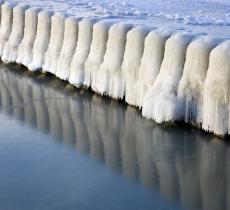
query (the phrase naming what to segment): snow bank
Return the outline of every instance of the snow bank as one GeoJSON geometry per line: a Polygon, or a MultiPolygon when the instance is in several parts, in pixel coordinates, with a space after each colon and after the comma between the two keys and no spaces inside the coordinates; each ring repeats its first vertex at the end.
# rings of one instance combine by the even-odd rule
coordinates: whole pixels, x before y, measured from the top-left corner
{"type": "Polygon", "coordinates": [[[69,78],[70,66],[73,56],[75,52],[78,38],[78,23],[80,20],[80,18],[72,17],[70,17],[66,19],[65,24],[64,38],[62,47],[57,63],[57,70],[55,75],[61,79],[66,80],[69,78]]]}
{"type": "Polygon", "coordinates": [[[38,20],[36,37],[34,42],[33,51],[33,59],[31,63],[29,64],[28,69],[32,71],[35,71],[41,69],[44,62],[45,57],[45,53],[48,47],[50,38],[51,22],[51,17],[53,14],[53,12],[49,11],[40,11],[38,15],[38,20]]]}
{"type": "Polygon", "coordinates": [[[64,37],[65,17],[65,15],[61,13],[56,13],[52,16],[51,25],[51,35],[48,49],[47,50],[45,56],[45,61],[43,67],[42,65],[42,70],[45,72],[49,72],[53,74],[55,74],[57,69],[57,61],[61,50],[64,37]]]}
{"type": "Polygon", "coordinates": [[[9,39],[5,45],[3,51],[1,59],[6,63],[13,62],[15,62],[17,57],[17,55],[18,47],[21,42],[23,38],[24,33],[25,17],[25,11],[28,7],[29,6],[21,5],[17,5],[13,10],[13,14],[12,31],[10,35],[9,39]]]}

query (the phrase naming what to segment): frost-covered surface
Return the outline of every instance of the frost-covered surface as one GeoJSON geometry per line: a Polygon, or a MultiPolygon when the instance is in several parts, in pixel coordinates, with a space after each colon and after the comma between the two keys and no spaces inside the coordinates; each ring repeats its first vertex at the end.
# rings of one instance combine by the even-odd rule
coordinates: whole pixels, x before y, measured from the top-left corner
{"type": "Polygon", "coordinates": [[[230,18],[230,0],[161,0],[163,1],[155,0],[112,0],[50,0],[6,0],[9,2],[18,2],[48,9],[51,9],[55,11],[64,12],[73,15],[85,17],[97,17],[97,18],[115,21],[116,20],[120,20],[128,22],[148,25],[153,26],[163,26],[172,28],[192,30],[200,31],[204,30],[202,26],[205,26],[205,31],[209,31],[209,33],[223,35],[229,34],[230,18]]]}
{"type": "MultiPolygon", "coordinates": [[[[107,15],[98,13],[97,9],[92,9],[98,2],[90,3],[51,1],[51,2],[28,1],[18,4],[8,1],[1,8],[0,47],[1,58],[3,62],[15,62],[25,65],[30,71],[38,71],[49,72],[79,88],[87,87],[100,94],[109,96],[116,99],[123,99],[129,104],[139,107],[146,118],[152,119],[159,123],[183,120],[187,123],[191,123],[215,134],[221,135],[230,134],[230,90],[229,86],[230,78],[230,42],[229,33],[223,30],[230,27],[217,25],[213,22],[204,28],[201,33],[192,25],[190,29],[174,28],[173,23],[170,27],[165,27],[163,23],[168,18],[160,17],[163,27],[154,27],[157,19],[146,12],[138,14],[107,15]],[[216,27],[216,32],[212,36],[208,35],[210,27],[216,27]]],[[[126,9],[132,11],[131,5],[150,12],[165,4],[165,13],[172,11],[166,7],[168,1],[161,3],[156,3],[156,7],[152,8],[149,0],[144,3],[125,2],[114,4],[104,1],[99,2],[112,13],[116,12],[116,7],[121,12],[126,9]]],[[[217,4],[211,1],[210,5],[219,5],[213,16],[222,11],[228,3],[224,2],[217,4]]],[[[175,11],[181,7],[186,8],[191,3],[186,5],[175,6],[175,11]]],[[[178,24],[185,26],[185,22],[179,20],[178,24]]],[[[194,2],[194,10],[198,2],[194,2]]]]}

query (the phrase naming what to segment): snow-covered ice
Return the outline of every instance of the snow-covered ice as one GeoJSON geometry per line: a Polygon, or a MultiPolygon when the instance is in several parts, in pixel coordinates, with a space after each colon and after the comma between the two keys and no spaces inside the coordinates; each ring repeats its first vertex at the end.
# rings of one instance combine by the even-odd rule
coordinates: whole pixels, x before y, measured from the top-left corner
{"type": "MultiPolygon", "coordinates": [[[[4,63],[13,62],[27,66],[29,70],[36,71],[49,72],[77,87],[87,87],[100,94],[109,96],[116,99],[124,99],[129,105],[133,105],[142,109],[142,115],[159,123],[166,122],[182,121],[201,127],[206,130],[222,136],[230,132],[229,106],[229,85],[230,66],[229,62],[230,42],[230,3],[226,0],[213,0],[209,1],[203,0],[184,1],[174,0],[157,1],[153,0],[140,1],[134,0],[121,1],[97,0],[93,1],[85,0],[55,0],[51,1],[29,0],[9,0],[1,5],[0,55],[4,63]]],[[[36,108],[40,115],[41,111],[38,103],[36,108]]],[[[41,125],[43,120],[44,112],[40,117],[41,125]]]]}

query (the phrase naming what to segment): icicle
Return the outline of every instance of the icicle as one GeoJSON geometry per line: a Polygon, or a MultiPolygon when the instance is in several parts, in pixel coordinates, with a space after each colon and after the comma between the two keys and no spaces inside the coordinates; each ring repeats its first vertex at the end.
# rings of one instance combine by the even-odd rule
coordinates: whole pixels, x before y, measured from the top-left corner
{"type": "Polygon", "coordinates": [[[2,53],[6,42],[7,42],[11,32],[12,27],[13,15],[13,9],[15,5],[15,4],[10,3],[6,2],[1,6],[1,20],[0,37],[0,56],[2,56],[2,53]]]}
{"type": "Polygon", "coordinates": [[[30,8],[26,10],[25,15],[25,22],[24,35],[23,39],[18,48],[18,53],[16,61],[16,63],[26,65],[24,66],[28,66],[30,62],[31,63],[33,58],[32,55],[33,45],[36,35],[37,28],[38,12],[41,10],[37,8],[30,8]]]}
{"type": "Polygon", "coordinates": [[[203,103],[203,122],[202,126],[204,130],[209,131],[222,136],[228,133],[229,129],[229,103],[230,91],[229,87],[230,81],[230,41],[227,41],[213,49],[210,55],[209,67],[207,72],[207,76],[204,84],[203,103]]]}
{"type": "Polygon", "coordinates": [[[121,80],[122,76],[121,67],[122,62],[125,48],[127,32],[131,29],[131,25],[124,24],[120,23],[121,24],[115,24],[111,27],[109,31],[109,35],[106,52],[104,58],[103,62],[97,74],[95,83],[93,80],[92,83],[96,86],[92,86],[92,89],[97,92],[101,94],[105,94],[109,95],[114,98],[122,98],[123,94],[123,89],[121,86],[121,80]]]}
{"type": "Polygon", "coordinates": [[[70,17],[66,19],[65,24],[65,28],[63,45],[59,56],[58,61],[56,75],[58,77],[61,79],[66,80],[69,78],[70,67],[71,61],[72,59],[76,48],[78,36],[78,22],[81,20],[78,18],[74,17],[70,17]]]}
{"type": "Polygon", "coordinates": [[[25,12],[28,7],[29,6],[21,5],[17,5],[13,10],[13,16],[12,31],[10,35],[9,39],[5,45],[3,50],[2,57],[3,62],[7,63],[14,62],[16,61],[17,55],[18,47],[21,42],[23,38],[24,32],[25,16],[25,12]]]}
{"type": "Polygon", "coordinates": [[[45,60],[44,64],[42,68],[45,73],[46,71],[51,73],[54,74],[56,73],[58,58],[62,47],[64,36],[65,16],[65,15],[60,13],[56,13],[52,16],[51,21],[51,32],[49,46],[46,52],[45,56],[45,60]]]}
{"type": "Polygon", "coordinates": [[[185,61],[186,49],[188,45],[194,36],[195,35],[190,35],[186,33],[180,33],[173,36],[167,40],[165,50],[164,58],[161,67],[160,71],[153,85],[144,97],[143,104],[143,108],[142,113],[145,117],[154,119],[158,123],[170,121],[174,121],[176,109],[175,104],[176,106],[177,92],[178,86],[180,79],[182,75],[184,63],[185,61]]]}
{"type": "Polygon", "coordinates": [[[84,71],[84,65],[89,53],[91,43],[92,39],[92,33],[93,29],[94,21],[89,19],[83,19],[83,20],[79,22],[79,31],[78,40],[77,44],[76,51],[71,62],[70,69],[70,71],[69,82],[74,85],[78,87],[82,85],[83,85],[84,79],[85,78],[84,71]]]}
{"type": "Polygon", "coordinates": [[[215,39],[208,37],[201,37],[201,38],[194,40],[188,47],[186,56],[186,60],[181,81],[180,80],[178,91],[177,114],[177,120],[183,120],[187,123],[200,124],[202,123],[203,95],[203,90],[204,80],[205,80],[208,67],[209,60],[209,56],[212,49],[217,45],[219,41],[215,39]]]}
{"type": "Polygon", "coordinates": [[[50,38],[51,18],[53,12],[49,11],[41,11],[38,15],[38,20],[37,31],[35,40],[33,48],[33,59],[32,63],[29,64],[28,69],[32,71],[40,70],[44,62],[45,53],[48,47],[49,42],[50,38]]]}
{"type": "Polygon", "coordinates": [[[150,31],[146,28],[142,27],[136,27],[129,31],[127,35],[127,41],[125,49],[124,57],[121,69],[122,71],[121,85],[124,90],[124,91],[121,96],[125,94],[125,99],[128,104],[136,106],[137,104],[137,93],[138,72],[142,57],[144,49],[144,44],[145,38],[147,34],[150,31]]]}
{"type": "Polygon", "coordinates": [[[92,43],[90,48],[90,52],[85,64],[85,71],[84,86],[89,87],[90,85],[94,86],[95,85],[91,83],[96,80],[95,79],[98,69],[99,71],[100,66],[103,61],[104,53],[105,55],[107,41],[108,37],[108,32],[110,25],[109,23],[102,22],[98,22],[100,23],[95,24],[93,28],[93,36],[92,43]]]}
{"type": "Polygon", "coordinates": [[[167,39],[170,35],[172,33],[168,31],[164,31],[156,30],[155,31],[151,31],[148,35],[145,40],[144,51],[139,70],[138,75],[137,87],[136,98],[136,105],[140,108],[142,107],[144,95],[145,95],[147,91],[153,84],[160,70],[161,64],[163,59],[165,46],[165,43],[167,39]]]}

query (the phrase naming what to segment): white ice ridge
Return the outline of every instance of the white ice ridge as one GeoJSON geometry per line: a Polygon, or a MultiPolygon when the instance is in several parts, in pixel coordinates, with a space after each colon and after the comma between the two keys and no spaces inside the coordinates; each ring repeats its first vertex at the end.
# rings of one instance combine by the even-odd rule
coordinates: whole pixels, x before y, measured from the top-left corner
{"type": "Polygon", "coordinates": [[[45,54],[46,51],[48,47],[50,38],[51,22],[51,17],[53,14],[53,12],[49,11],[40,11],[38,15],[38,19],[36,37],[34,42],[33,51],[33,57],[32,62],[28,65],[28,69],[32,71],[35,71],[41,69],[43,64],[44,64],[45,54]]]}
{"type": "Polygon", "coordinates": [[[46,71],[51,73],[54,74],[56,73],[57,65],[58,60],[59,56],[61,50],[64,37],[65,17],[65,15],[61,13],[56,13],[52,16],[51,23],[51,33],[50,37],[49,46],[46,52],[45,57],[45,61],[43,67],[42,65],[42,69],[44,72],[46,71]]]}
{"type": "Polygon", "coordinates": [[[67,80],[69,77],[70,69],[70,65],[76,48],[78,37],[78,23],[80,20],[80,18],[74,17],[70,17],[66,19],[65,24],[64,38],[62,48],[58,59],[57,64],[56,76],[60,78],[60,79],[67,80]]]}
{"type": "Polygon", "coordinates": [[[24,31],[25,15],[25,10],[29,7],[27,6],[21,5],[17,5],[17,6],[13,8],[13,16],[12,31],[10,35],[9,39],[5,45],[2,54],[2,58],[1,56],[2,61],[6,63],[15,62],[17,57],[17,55],[18,47],[21,42],[23,38],[24,31]]]}
{"type": "Polygon", "coordinates": [[[143,104],[142,115],[150,119],[154,119],[155,121],[159,123],[171,121],[174,121],[176,114],[176,109],[177,93],[178,85],[182,75],[186,52],[187,47],[190,42],[195,36],[187,33],[178,33],[167,40],[165,47],[165,52],[160,71],[153,85],[147,92],[143,100],[143,104]]]}
{"type": "Polygon", "coordinates": [[[18,52],[17,56],[16,63],[26,65],[24,66],[28,66],[31,63],[33,58],[33,53],[32,55],[34,41],[36,36],[37,24],[38,18],[38,14],[40,10],[39,8],[30,8],[26,10],[25,15],[25,20],[24,35],[23,39],[18,48],[18,52]]]}
{"type": "Polygon", "coordinates": [[[92,40],[92,36],[93,26],[95,21],[93,20],[87,19],[83,19],[83,20],[79,22],[79,28],[78,39],[75,53],[72,60],[70,65],[70,69],[69,82],[74,85],[78,87],[82,86],[84,82],[85,74],[84,68],[84,64],[88,56],[92,40]]]}
{"type": "Polygon", "coordinates": [[[2,54],[5,44],[8,40],[9,37],[11,33],[13,17],[13,9],[15,5],[5,2],[1,7],[1,21],[0,38],[0,56],[2,56],[2,54]]]}
{"type": "Polygon", "coordinates": [[[38,8],[28,7],[22,4],[17,5],[6,2],[1,7],[0,52],[3,62],[14,62],[25,65],[31,71],[49,72],[77,87],[87,87],[100,94],[109,96],[115,99],[124,99],[129,104],[140,108],[144,117],[154,120],[159,123],[164,122],[184,121],[219,135],[230,134],[230,119],[229,115],[230,101],[230,40],[196,34],[189,32],[175,32],[112,21],[99,21],[94,19],[71,16],[67,18],[66,14],[38,8]]]}

